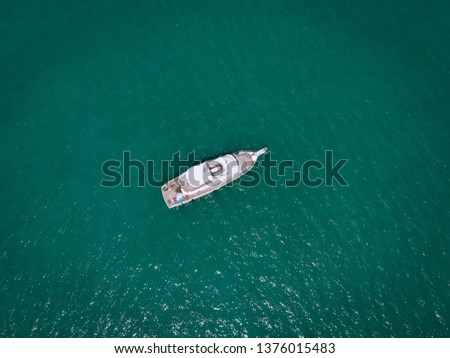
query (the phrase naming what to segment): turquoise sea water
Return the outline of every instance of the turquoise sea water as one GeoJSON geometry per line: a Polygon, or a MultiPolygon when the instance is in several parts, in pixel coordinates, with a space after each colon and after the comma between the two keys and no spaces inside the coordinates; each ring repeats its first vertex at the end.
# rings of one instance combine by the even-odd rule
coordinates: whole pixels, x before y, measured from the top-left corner
{"type": "Polygon", "coordinates": [[[129,1],[0,1],[0,140],[2,176],[0,195],[0,337],[315,337],[450,337],[450,150],[450,3],[446,1],[129,1]],[[241,149],[257,149],[268,146],[274,160],[293,159],[299,166],[307,159],[323,160],[325,150],[333,150],[335,157],[350,159],[341,172],[351,186],[274,188],[261,184],[254,188],[230,187],[180,209],[167,210],[159,188],[101,188],[101,164],[108,159],[121,159],[123,150],[130,150],[134,159],[159,161],[171,159],[173,153],[195,151],[199,160],[241,149]]]}

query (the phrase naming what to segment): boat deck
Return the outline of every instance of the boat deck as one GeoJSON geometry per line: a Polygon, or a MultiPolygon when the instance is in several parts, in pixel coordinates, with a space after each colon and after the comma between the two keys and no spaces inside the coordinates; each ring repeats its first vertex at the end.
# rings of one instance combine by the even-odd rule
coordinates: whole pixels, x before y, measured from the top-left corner
{"type": "Polygon", "coordinates": [[[181,187],[177,182],[177,178],[175,178],[166,183],[162,188],[162,194],[164,199],[166,203],[169,208],[177,205],[178,204],[176,198],[177,194],[181,194],[181,187]]]}

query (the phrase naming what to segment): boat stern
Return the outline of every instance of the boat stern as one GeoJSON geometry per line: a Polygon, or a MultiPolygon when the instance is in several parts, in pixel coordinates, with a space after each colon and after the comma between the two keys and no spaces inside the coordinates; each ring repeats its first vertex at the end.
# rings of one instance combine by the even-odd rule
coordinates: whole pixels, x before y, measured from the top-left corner
{"type": "Polygon", "coordinates": [[[173,179],[172,179],[161,187],[162,195],[166,204],[169,209],[178,206],[182,205],[184,198],[182,193],[181,192],[181,186],[173,179]]]}

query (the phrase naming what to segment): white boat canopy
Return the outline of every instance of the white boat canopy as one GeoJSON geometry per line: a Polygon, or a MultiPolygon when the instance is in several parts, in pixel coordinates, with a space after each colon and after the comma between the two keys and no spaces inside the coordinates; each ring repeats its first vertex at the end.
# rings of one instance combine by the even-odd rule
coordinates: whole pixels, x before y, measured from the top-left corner
{"type": "Polygon", "coordinates": [[[193,167],[192,167],[185,172],[185,177],[190,186],[194,188],[199,187],[211,181],[211,175],[209,171],[209,169],[206,163],[202,163],[193,167]]]}

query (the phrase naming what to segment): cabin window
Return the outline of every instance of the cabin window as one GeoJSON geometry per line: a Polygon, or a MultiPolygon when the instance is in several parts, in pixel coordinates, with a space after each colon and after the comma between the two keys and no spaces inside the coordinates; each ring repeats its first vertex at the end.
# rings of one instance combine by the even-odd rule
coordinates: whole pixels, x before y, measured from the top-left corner
{"type": "Polygon", "coordinates": [[[210,173],[214,176],[220,174],[223,170],[223,168],[221,164],[216,164],[218,165],[215,165],[211,167],[210,168],[210,173]]]}

